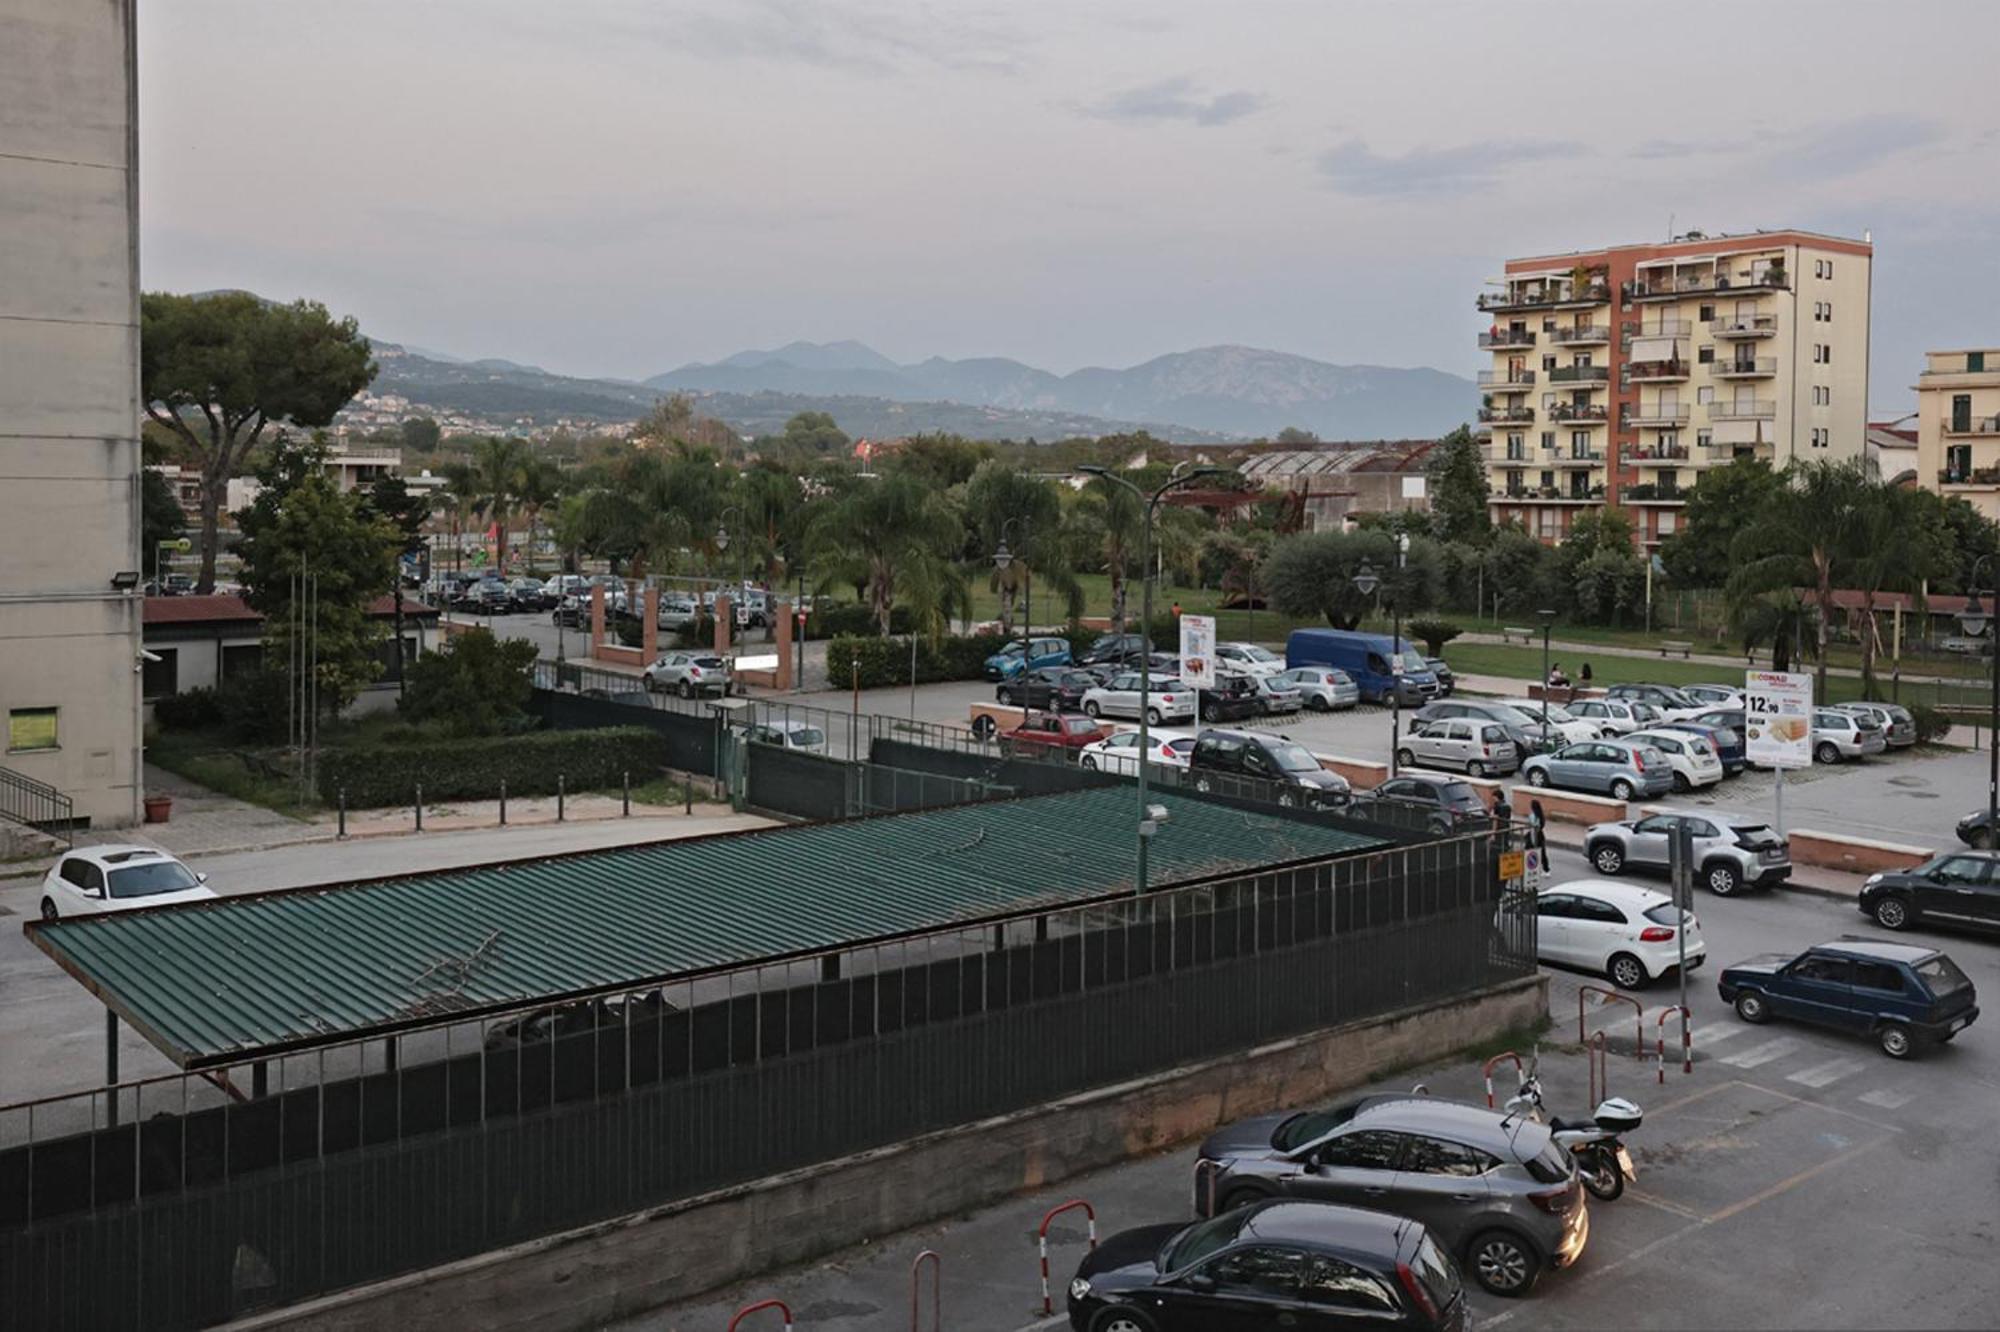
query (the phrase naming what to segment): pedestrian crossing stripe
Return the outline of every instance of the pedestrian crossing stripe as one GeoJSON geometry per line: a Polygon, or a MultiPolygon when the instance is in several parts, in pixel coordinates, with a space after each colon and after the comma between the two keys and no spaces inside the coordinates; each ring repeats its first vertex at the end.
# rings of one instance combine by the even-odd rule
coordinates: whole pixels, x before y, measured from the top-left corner
{"type": "Polygon", "coordinates": [[[1813,1088],[1823,1088],[1867,1067],[1863,1061],[1841,1057],[1789,1075],[1787,1081],[1813,1088]]]}
{"type": "Polygon", "coordinates": [[[1733,1067],[1749,1069],[1757,1067],[1784,1057],[1800,1046],[1801,1041],[1790,1037],[1779,1037],[1724,1057],[1719,1062],[1733,1067]]]}
{"type": "Polygon", "coordinates": [[[1913,1099],[1912,1095],[1881,1090],[1862,1094],[1858,1099],[1863,1103],[1887,1110],[1899,1109],[1913,1099]]]}

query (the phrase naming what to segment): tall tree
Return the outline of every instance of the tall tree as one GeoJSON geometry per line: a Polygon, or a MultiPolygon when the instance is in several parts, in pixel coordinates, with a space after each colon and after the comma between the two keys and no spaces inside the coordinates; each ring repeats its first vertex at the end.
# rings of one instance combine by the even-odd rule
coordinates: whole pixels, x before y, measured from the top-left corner
{"type": "Polygon", "coordinates": [[[1942,523],[1924,521],[1936,513],[1921,491],[1878,484],[1863,491],[1847,565],[1847,582],[1861,594],[1861,666],[1864,697],[1878,697],[1873,669],[1881,641],[1876,609],[1877,597],[1886,592],[1912,594],[1920,611],[1925,589],[1931,580],[1951,576],[1956,560],[1951,531],[1942,523]]]}
{"type": "Polygon", "coordinates": [[[1399,604],[1405,617],[1426,610],[1434,599],[1439,563],[1434,544],[1416,538],[1400,573],[1397,568],[1395,538],[1388,532],[1378,531],[1298,533],[1276,539],[1262,567],[1260,579],[1272,607],[1293,617],[1324,616],[1334,628],[1351,629],[1375,609],[1375,598],[1361,594],[1353,580],[1365,562],[1377,576],[1383,597],[1399,604]]]}
{"type": "Polygon", "coordinates": [[[463,563],[462,533],[478,502],[480,483],[479,472],[470,462],[454,460],[443,464],[437,469],[445,484],[438,498],[448,513],[454,571],[461,571],[463,563]]]}
{"type": "Polygon", "coordinates": [[[397,557],[392,566],[390,590],[394,598],[393,659],[400,694],[407,681],[404,632],[404,588],[403,561],[425,550],[423,529],[430,517],[429,498],[411,492],[402,477],[384,475],[376,480],[368,492],[368,508],[386,522],[397,538],[397,557]]]}
{"type": "Polygon", "coordinates": [[[398,433],[402,447],[415,453],[430,454],[436,451],[442,440],[441,428],[434,418],[427,416],[408,417],[399,424],[398,433]]]}
{"type": "Polygon", "coordinates": [[[474,512],[493,525],[495,536],[495,573],[507,573],[509,530],[520,490],[522,470],[528,459],[527,444],[521,439],[504,436],[490,436],[479,441],[473,451],[471,462],[475,479],[474,512]]]}
{"type": "Polygon", "coordinates": [[[1732,548],[1733,573],[1725,587],[1726,602],[1734,608],[1760,596],[1788,588],[1807,588],[1813,606],[1818,697],[1824,702],[1826,687],[1826,646],[1838,580],[1866,535],[1865,513],[1872,482],[1861,459],[1838,462],[1826,460],[1789,464],[1762,520],[1742,530],[1732,548]]]}
{"type": "Polygon", "coordinates": [[[377,373],[369,346],[352,317],[335,321],[319,303],[270,304],[244,291],[196,297],[161,293],[145,294],[141,304],[141,384],[148,417],[177,436],[203,477],[204,491],[197,527],[201,561],[196,591],[213,591],[220,511],[229,479],[239,473],[269,425],[325,426],[377,373]]]}
{"type": "Polygon", "coordinates": [[[980,464],[966,484],[965,511],[970,518],[971,544],[964,553],[971,565],[988,569],[989,586],[999,593],[1003,633],[1013,633],[1015,607],[1035,580],[1065,601],[1069,615],[1081,612],[1080,591],[1064,541],[1062,505],[1055,485],[995,459],[980,464]],[[1005,570],[997,568],[991,560],[1004,540],[1012,556],[1005,570]]]}
{"type": "Polygon", "coordinates": [[[1678,531],[1663,540],[1660,553],[1667,575],[1678,586],[1688,588],[1722,588],[1730,579],[1736,539],[1746,528],[1759,522],[1783,484],[1778,473],[1765,461],[1745,456],[1724,467],[1706,471],[1685,502],[1678,531]]]}
{"type": "Polygon", "coordinates": [[[540,524],[544,512],[562,497],[565,479],[562,468],[550,458],[532,456],[524,460],[517,478],[516,498],[520,509],[528,518],[529,568],[533,573],[535,555],[539,546],[540,524]]]}
{"type": "Polygon", "coordinates": [[[164,571],[158,567],[161,543],[179,540],[187,529],[186,517],[174,488],[161,473],[148,466],[141,471],[141,547],[142,559],[153,564],[155,577],[163,577],[164,571]]]}
{"type": "MultiPolygon", "coordinates": [[[[1109,576],[1112,596],[1111,627],[1113,633],[1124,633],[1127,616],[1128,574],[1131,564],[1139,557],[1144,517],[1142,504],[1128,489],[1103,477],[1095,477],[1084,487],[1084,499],[1095,520],[1099,543],[1096,555],[1109,576]]],[[[1139,570],[1141,578],[1148,572],[1139,570]]]]}
{"type": "Polygon", "coordinates": [[[1438,441],[1427,467],[1433,530],[1439,539],[1484,546],[1491,537],[1492,527],[1488,505],[1490,494],[1486,464],[1481,448],[1469,429],[1462,425],[1438,441]]]}
{"type": "Polygon", "coordinates": [[[823,506],[814,518],[806,538],[807,557],[819,585],[862,585],[882,636],[889,634],[892,610],[900,596],[920,621],[933,612],[933,605],[914,604],[920,592],[934,602],[941,590],[954,586],[953,558],[964,542],[964,527],[944,497],[912,476],[892,472],[855,487],[823,506]]]}

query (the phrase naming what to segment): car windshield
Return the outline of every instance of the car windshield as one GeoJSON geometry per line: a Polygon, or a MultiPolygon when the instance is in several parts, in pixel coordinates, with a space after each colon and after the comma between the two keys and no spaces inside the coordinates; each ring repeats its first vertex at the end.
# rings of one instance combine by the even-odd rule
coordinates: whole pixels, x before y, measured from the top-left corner
{"type": "Polygon", "coordinates": [[[1233,1241],[1251,1212],[1248,1208],[1238,1208],[1204,1222],[1199,1222],[1178,1233],[1163,1247],[1156,1260],[1156,1266],[1162,1273],[1182,1270],[1221,1250],[1233,1241]]]}
{"type": "Polygon", "coordinates": [[[1245,644],[1240,650],[1240,655],[1246,659],[1260,663],[1274,662],[1281,659],[1264,647],[1254,644],[1245,644]]]}
{"type": "Polygon", "coordinates": [[[199,886],[199,880],[183,865],[174,861],[165,860],[146,864],[111,870],[109,877],[110,896],[115,899],[129,899],[187,890],[199,886]]]}
{"type": "Polygon", "coordinates": [[[1692,708],[1701,706],[1700,702],[1676,689],[1661,686],[1659,690],[1661,696],[1668,706],[1675,708],[1692,708]]]}
{"type": "Polygon", "coordinates": [[[1295,743],[1287,743],[1273,746],[1270,753],[1279,768],[1289,772],[1318,771],[1322,765],[1302,746],[1295,743]]]}
{"type": "Polygon", "coordinates": [[[1526,708],[1516,705],[1495,704],[1491,706],[1500,714],[1496,719],[1513,725],[1539,724],[1540,719],[1538,713],[1530,713],[1526,708]]]}
{"type": "Polygon", "coordinates": [[[1412,648],[1404,648],[1400,655],[1402,671],[1413,673],[1426,673],[1430,670],[1422,656],[1412,648]]]}
{"type": "Polygon", "coordinates": [[[1923,979],[1933,994],[1940,998],[1969,987],[1971,983],[1964,973],[1947,957],[1939,955],[1914,966],[1918,976],[1923,979]]]}
{"type": "Polygon", "coordinates": [[[1361,1103],[1357,1101],[1328,1110],[1296,1113],[1279,1124],[1272,1137],[1272,1146],[1279,1151],[1292,1151],[1319,1140],[1354,1117],[1361,1103]]]}
{"type": "Polygon", "coordinates": [[[725,662],[718,656],[700,656],[692,659],[694,664],[706,668],[721,667],[725,662]]]}
{"type": "Polygon", "coordinates": [[[1438,785],[1438,792],[1441,802],[1448,807],[1463,810],[1484,810],[1484,803],[1472,787],[1463,782],[1446,782],[1438,785]]]}
{"type": "MultiPolygon", "coordinates": [[[[1546,709],[1548,718],[1552,723],[1563,724],[1574,722],[1577,718],[1561,706],[1549,704],[1546,709]]],[[[1542,708],[1542,704],[1531,705],[1538,718],[1542,708]]]]}

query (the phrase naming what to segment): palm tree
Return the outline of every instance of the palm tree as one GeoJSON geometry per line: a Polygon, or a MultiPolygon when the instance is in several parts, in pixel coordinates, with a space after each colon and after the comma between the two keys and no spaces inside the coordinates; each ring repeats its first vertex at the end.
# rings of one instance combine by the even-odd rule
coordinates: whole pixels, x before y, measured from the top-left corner
{"type": "Polygon", "coordinates": [[[441,494],[450,516],[454,572],[461,570],[463,549],[460,537],[464,522],[470,515],[477,500],[479,488],[478,474],[472,465],[463,461],[449,461],[441,464],[437,470],[445,483],[441,494]]]}
{"type": "Polygon", "coordinates": [[[935,600],[957,575],[948,567],[964,540],[964,528],[944,496],[909,475],[890,472],[823,505],[805,534],[807,558],[819,587],[850,583],[864,588],[881,635],[888,635],[892,609],[900,597],[920,620],[934,613],[935,605],[916,605],[919,593],[935,600]]]}
{"type": "Polygon", "coordinates": [[[1125,632],[1128,566],[1140,543],[1145,516],[1138,498],[1128,489],[1102,477],[1096,477],[1085,488],[1085,497],[1095,514],[1100,534],[1099,554],[1110,578],[1112,599],[1111,628],[1113,633],[1125,632]]]}
{"type": "Polygon", "coordinates": [[[546,508],[560,499],[565,478],[562,469],[550,459],[532,457],[526,459],[519,472],[517,480],[516,497],[529,522],[529,565],[532,573],[534,556],[538,544],[539,518],[546,508]]]}
{"type": "Polygon", "coordinates": [[[1814,656],[1816,639],[1813,609],[1790,587],[1753,595],[1730,603],[1727,611],[1729,631],[1740,639],[1747,655],[1766,643],[1771,646],[1773,671],[1786,672],[1792,668],[1794,651],[1804,658],[1814,656]]]}
{"type": "Polygon", "coordinates": [[[1926,500],[1918,491],[1877,484],[1866,493],[1848,580],[1861,594],[1861,663],[1864,697],[1877,698],[1874,668],[1880,639],[1874,602],[1881,592],[1911,593],[1918,613],[1924,612],[1924,593],[1928,582],[1950,576],[1957,561],[1951,534],[1935,522],[1927,522],[1926,500]]]}
{"type": "Polygon", "coordinates": [[[511,437],[495,436],[480,440],[475,447],[472,460],[478,490],[473,512],[493,522],[496,534],[496,570],[504,574],[507,567],[508,529],[521,486],[521,474],[528,457],[526,442],[511,437]]]}
{"type": "Polygon", "coordinates": [[[1871,482],[1861,460],[1821,461],[1787,465],[1783,485],[1764,520],[1740,533],[1731,553],[1735,570],[1724,590],[1728,605],[1744,609],[1753,598],[1788,588],[1809,587],[1816,614],[1814,626],[1818,697],[1825,699],[1827,634],[1833,611],[1836,579],[1844,577],[1868,536],[1866,516],[1871,482]]]}

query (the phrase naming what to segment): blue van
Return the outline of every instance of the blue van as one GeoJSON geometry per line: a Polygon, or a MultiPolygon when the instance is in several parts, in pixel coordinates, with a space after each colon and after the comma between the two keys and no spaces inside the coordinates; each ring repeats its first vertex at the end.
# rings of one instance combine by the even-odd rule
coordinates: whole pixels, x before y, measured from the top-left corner
{"type": "Polygon", "coordinates": [[[1333,666],[1347,673],[1354,680],[1363,702],[1387,703],[1397,684],[1389,661],[1397,645],[1401,653],[1401,703],[1405,706],[1419,706],[1439,696],[1440,686],[1435,674],[1407,640],[1392,640],[1388,635],[1332,629],[1300,629],[1289,634],[1286,652],[1286,668],[1333,666]]]}

